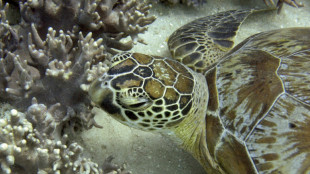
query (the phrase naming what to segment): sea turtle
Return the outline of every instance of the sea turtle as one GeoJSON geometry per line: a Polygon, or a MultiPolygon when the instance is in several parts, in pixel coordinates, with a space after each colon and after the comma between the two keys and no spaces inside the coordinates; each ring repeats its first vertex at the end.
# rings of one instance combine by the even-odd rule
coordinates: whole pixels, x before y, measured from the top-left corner
{"type": "Polygon", "coordinates": [[[243,21],[253,10],[232,10],[198,19],[182,27],[173,33],[169,38],[168,45],[174,59],[129,52],[121,53],[114,57],[109,71],[99,78],[90,86],[89,93],[92,101],[122,123],[129,126],[148,131],[157,131],[168,136],[194,156],[209,174],[225,173],[236,174],[271,173],[293,174],[310,173],[310,28],[291,28],[274,30],[260,33],[251,36],[233,48],[233,40],[240,25],[243,21]]]}

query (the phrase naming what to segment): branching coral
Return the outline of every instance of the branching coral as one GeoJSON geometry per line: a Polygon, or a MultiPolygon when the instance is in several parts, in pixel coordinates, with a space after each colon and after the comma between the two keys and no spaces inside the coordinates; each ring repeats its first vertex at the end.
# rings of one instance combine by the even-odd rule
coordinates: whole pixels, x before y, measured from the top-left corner
{"type": "Polygon", "coordinates": [[[138,41],[143,42],[139,39],[138,34],[143,32],[147,29],[147,25],[151,23],[155,20],[155,16],[147,17],[151,5],[150,5],[141,0],[77,0],[55,1],[35,0],[37,1],[28,1],[24,3],[20,3],[21,15],[26,23],[35,23],[40,36],[44,37],[48,28],[52,27],[56,30],[62,30],[67,33],[71,33],[71,37],[78,36],[80,31],[84,35],[92,31],[94,38],[103,38],[105,48],[108,52],[115,53],[115,49],[120,50],[128,50],[132,48],[134,43],[138,41]],[[131,40],[126,42],[121,41],[128,36],[132,37],[131,40]]]}
{"type": "Polygon", "coordinates": [[[69,142],[67,134],[62,136],[58,127],[61,126],[55,119],[54,115],[59,105],[57,104],[48,108],[42,104],[38,104],[35,98],[32,99],[32,104],[25,113],[23,113],[5,106],[0,108],[0,166],[1,164],[0,173],[8,174],[12,173],[17,174],[30,174],[34,173],[47,174],[74,174],[78,173],[91,174],[116,173],[128,173],[121,167],[119,167],[111,163],[112,158],[108,158],[101,167],[97,163],[93,162],[88,158],[82,157],[83,148],[75,142],[69,142]]]}
{"type": "Polygon", "coordinates": [[[98,76],[102,74],[107,70],[111,53],[115,53],[119,50],[128,50],[132,48],[134,42],[143,42],[137,35],[147,30],[147,25],[151,23],[155,20],[155,16],[147,17],[151,6],[140,0],[132,0],[128,1],[122,0],[73,0],[59,1],[30,0],[19,2],[19,10],[15,11],[20,13],[17,25],[11,25],[8,19],[8,14],[10,9],[8,4],[4,5],[0,1],[0,16],[1,14],[0,33],[1,39],[0,46],[1,50],[0,55],[0,101],[9,102],[20,109],[26,109],[29,105],[33,97],[48,106],[58,103],[57,112],[58,121],[73,125],[73,128],[90,128],[93,126],[98,126],[94,121],[89,99],[86,92],[89,84],[98,76]],[[129,40],[125,41],[122,40],[129,36],[129,40]]]}
{"type": "Polygon", "coordinates": [[[0,114],[8,117],[0,119],[0,158],[1,168],[0,173],[86,173],[127,173],[121,168],[100,169],[97,164],[82,156],[83,149],[79,144],[68,141],[67,134],[83,128],[89,129],[94,126],[99,127],[94,120],[91,103],[87,95],[88,86],[96,78],[108,70],[110,56],[120,50],[128,50],[132,48],[135,42],[144,42],[137,35],[146,31],[148,25],[155,20],[155,16],[147,17],[151,6],[140,0],[76,0],[50,1],[42,0],[14,1],[4,4],[0,1],[0,102],[10,103],[16,110],[0,114]]]}
{"type": "Polygon", "coordinates": [[[2,73],[5,80],[2,84],[4,88],[2,92],[6,100],[19,107],[24,108],[28,106],[32,97],[36,97],[40,101],[49,106],[59,103],[58,112],[58,121],[63,121],[67,120],[72,122],[74,119],[78,118],[85,128],[90,128],[94,122],[90,120],[95,116],[90,113],[90,103],[84,90],[87,90],[87,86],[91,81],[88,74],[91,71],[100,71],[94,69],[101,69],[102,72],[106,71],[108,65],[104,64],[93,66],[93,62],[97,62],[104,59],[104,47],[101,45],[102,39],[94,40],[91,33],[85,36],[80,33],[77,46],[73,47],[71,36],[64,34],[61,30],[59,36],[56,36],[56,31],[50,28],[46,37],[47,39],[43,41],[38,36],[34,26],[32,24],[31,31],[28,35],[28,49],[29,57],[21,56],[17,53],[8,52],[6,57],[0,60],[0,67],[2,67],[2,73]]]}

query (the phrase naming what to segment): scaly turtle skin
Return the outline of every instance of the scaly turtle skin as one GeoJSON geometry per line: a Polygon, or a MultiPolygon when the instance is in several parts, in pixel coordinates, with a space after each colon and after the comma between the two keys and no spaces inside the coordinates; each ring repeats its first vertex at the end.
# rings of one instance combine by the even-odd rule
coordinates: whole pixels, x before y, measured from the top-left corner
{"type": "Polygon", "coordinates": [[[233,48],[233,41],[240,24],[253,11],[227,11],[193,21],[174,32],[169,39],[168,43],[173,59],[146,55],[137,53],[123,53],[115,56],[109,71],[91,85],[89,95],[94,102],[116,119],[126,125],[148,131],[157,131],[169,136],[181,146],[192,154],[210,174],[225,173],[236,174],[271,173],[293,174],[310,173],[310,34],[310,28],[292,28],[276,30],[255,34],[233,48]]]}

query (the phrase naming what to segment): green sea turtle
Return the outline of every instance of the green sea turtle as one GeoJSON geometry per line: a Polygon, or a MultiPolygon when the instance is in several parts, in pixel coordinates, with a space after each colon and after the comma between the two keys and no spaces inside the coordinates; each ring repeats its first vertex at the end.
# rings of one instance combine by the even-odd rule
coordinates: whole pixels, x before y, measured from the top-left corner
{"type": "Polygon", "coordinates": [[[148,131],[158,131],[172,138],[178,144],[191,153],[210,174],[224,173],[237,174],[272,173],[293,174],[310,173],[310,28],[289,28],[263,32],[251,36],[233,48],[233,40],[242,21],[253,11],[233,10],[198,19],[180,28],[170,36],[168,43],[173,59],[128,52],[119,54],[114,57],[109,71],[95,81],[89,89],[89,94],[93,102],[106,111],[113,117],[126,125],[148,131]]]}

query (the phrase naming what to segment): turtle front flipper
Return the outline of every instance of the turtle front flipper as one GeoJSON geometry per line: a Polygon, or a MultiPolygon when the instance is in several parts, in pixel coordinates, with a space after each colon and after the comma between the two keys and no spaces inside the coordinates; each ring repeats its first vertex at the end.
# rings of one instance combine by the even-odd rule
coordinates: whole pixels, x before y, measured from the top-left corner
{"type": "Polygon", "coordinates": [[[239,28],[242,23],[254,10],[232,10],[219,13],[209,16],[197,19],[185,25],[174,32],[169,38],[168,42],[168,46],[173,58],[186,65],[192,69],[197,72],[203,72],[210,68],[213,65],[218,62],[218,60],[234,46],[234,39],[239,28]]]}

